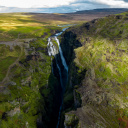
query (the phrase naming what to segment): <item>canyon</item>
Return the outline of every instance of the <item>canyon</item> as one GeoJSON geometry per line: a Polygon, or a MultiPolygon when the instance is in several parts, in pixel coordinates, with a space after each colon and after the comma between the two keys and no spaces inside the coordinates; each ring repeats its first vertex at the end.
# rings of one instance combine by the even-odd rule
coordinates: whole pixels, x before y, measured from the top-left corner
{"type": "MultiPolygon", "coordinates": [[[[55,26],[49,26],[50,22],[44,26],[44,18],[40,15],[52,15],[50,14],[38,14],[36,15],[32,14],[36,20],[29,23],[32,20],[24,19],[25,24],[36,24],[36,27],[28,26],[27,25],[26,30],[23,26],[12,28],[8,31],[2,30],[0,34],[4,36],[0,44],[0,82],[0,127],[3,128],[9,127],[10,128],[19,128],[23,127],[28,128],[52,128],[105,128],[128,128],[128,101],[127,103],[128,95],[127,91],[128,89],[128,33],[128,12],[123,12],[123,13],[110,15],[101,18],[95,19],[92,16],[88,22],[80,21],[65,23],[65,21],[61,19],[62,24],[57,24],[60,20],[56,23],[57,17],[54,21],[55,26]]],[[[18,16],[23,20],[22,14],[18,16]]],[[[20,19],[17,23],[18,25],[21,21],[20,19]]],[[[81,16],[83,12],[79,12],[81,16]]],[[[59,15],[59,17],[64,17],[59,15]]]]}

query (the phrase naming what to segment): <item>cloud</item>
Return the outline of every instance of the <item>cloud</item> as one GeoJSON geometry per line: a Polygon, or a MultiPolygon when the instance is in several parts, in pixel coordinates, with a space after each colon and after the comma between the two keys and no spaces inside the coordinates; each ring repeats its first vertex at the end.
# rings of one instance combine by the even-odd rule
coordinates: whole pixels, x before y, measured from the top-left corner
{"type": "Polygon", "coordinates": [[[128,8],[128,0],[123,1],[125,0],[90,0],[90,2],[94,2],[102,4],[107,5],[111,7],[122,8],[128,8]]]}
{"type": "MultiPolygon", "coordinates": [[[[41,10],[37,8],[22,8],[10,7],[0,6],[0,13],[4,13],[17,12],[37,12],[41,10]]],[[[42,10],[43,12],[43,9],[42,10]]]]}
{"type": "Polygon", "coordinates": [[[74,2],[77,0],[0,0],[0,5],[2,6],[11,7],[26,8],[45,8],[52,7],[56,7],[64,5],[68,5],[72,2],[74,2]]]}
{"type": "Polygon", "coordinates": [[[52,13],[65,13],[79,11],[83,10],[87,10],[101,8],[128,8],[128,0],[35,0],[11,0],[0,0],[0,13],[5,12],[35,12],[52,13]]]}

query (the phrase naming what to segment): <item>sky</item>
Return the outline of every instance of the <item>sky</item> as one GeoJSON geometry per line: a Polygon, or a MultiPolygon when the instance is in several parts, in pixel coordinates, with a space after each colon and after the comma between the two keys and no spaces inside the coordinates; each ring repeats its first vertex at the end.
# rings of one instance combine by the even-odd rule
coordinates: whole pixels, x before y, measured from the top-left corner
{"type": "Polygon", "coordinates": [[[79,11],[84,10],[88,10],[100,8],[128,8],[128,0],[0,0],[0,13],[13,12],[32,12],[49,13],[66,13],[79,11]]]}

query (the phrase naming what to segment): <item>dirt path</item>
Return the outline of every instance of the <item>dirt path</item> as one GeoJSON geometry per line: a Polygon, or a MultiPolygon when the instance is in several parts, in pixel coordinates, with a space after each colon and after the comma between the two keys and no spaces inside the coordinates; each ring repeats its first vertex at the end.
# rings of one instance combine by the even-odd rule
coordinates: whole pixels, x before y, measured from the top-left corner
{"type": "Polygon", "coordinates": [[[20,45],[21,51],[20,55],[13,64],[10,65],[6,74],[5,78],[3,79],[2,83],[6,83],[4,82],[9,81],[9,75],[10,71],[19,61],[23,53],[23,47],[24,46],[20,45]]]}
{"type": "Polygon", "coordinates": [[[21,53],[19,57],[17,58],[15,62],[8,67],[8,70],[5,77],[2,82],[0,82],[2,84],[6,82],[7,81],[9,81],[9,75],[10,71],[12,68],[13,67],[17,64],[20,59],[21,55],[22,57],[23,51],[23,47],[28,44],[24,43],[24,42],[28,42],[28,43],[33,40],[36,40],[36,38],[32,38],[20,39],[17,38],[16,40],[12,41],[5,41],[7,42],[1,41],[0,44],[5,44],[5,45],[10,47],[10,50],[13,50],[15,45],[16,47],[17,45],[21,47],[21,53]]]}
{"type": "Polygon", "coordinates": [[[16,45],[20,46],[27,43],[23,43],[25,42],[29,43],[31,41],[36,40],[36,38],[27,38],[25,39],[17,39],[13,41],[7,41],[3,42],[5,41],[0,41],[0,44],[6,44],[4,45],[11,47],[9,48],[13,50],[14,46],[18,46],[16,45]]]}

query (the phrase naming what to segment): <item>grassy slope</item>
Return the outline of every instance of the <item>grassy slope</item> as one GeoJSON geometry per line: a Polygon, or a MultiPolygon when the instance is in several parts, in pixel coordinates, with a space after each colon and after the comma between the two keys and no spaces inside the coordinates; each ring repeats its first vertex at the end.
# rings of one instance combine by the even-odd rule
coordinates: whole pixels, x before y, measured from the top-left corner
{"type": "MultiPolygon", "coordinates": [[[[57,88],[57,81],[51,73],[51,59],[50,57],[46,55],[47,40],[37,39],[36,41],[32,42],[30,42],[30,47],[38,48],[40,47],[44,49],[44,50],[36,51],[40,53],[39,58],[32,58],[28,61],[26,61],[26,57],[25,53],[23,53],[19,60],[21,64],[17,63],[11,67],[11,69],[8,76],[9,76],[9,81],[3,81],[5,82],[0,84],[0,123],[0,127],[4,128],[8,127],[12,128],[16,127],[20,128],[21,127],[27,127],[27,125],[30,127],[36,127],[36,125],[37,119],[41,121],[41,117],[46,118],[43,125],[45,128],[49,124],[47,124],[50,119],[49,117],[49,113],[51,113],[52,109],[52,105],[47,105],[47,110],[46,108],[46,103],[48,102],[52,104],[54,104],[51,102],[55,102],[53,98],[54,94],[53,93],[54,88],[57,88]],[[47,111],[48,108],[49,111],[47,111]],[[53,91],[52,93],[50,92],[53,91]]],[[[15,46],[14,50],[10,51],[10,48],[3,45],[1,46],[2,50],[1,55],[2,53],[0,67],[1,65],[0,71],[1,81],[5,76],[9,66],[19,57],[21,51],[20,50],[19,46],[15,46]]],[[[34,51],[30,51],[28,55],[32,55],[30,54],[34,51]]]]}
{"type": "Polygon", "coordinates": [[[15,61],[20,54],[21,50],[20,51],[20,47],[16,46],[16,48],[15,46],[13,51],[11,51],[9,47],[7,47],[4,45],[0,45],[0,55],[1,53],[0,58],[0,68],[1,66],[0,71],[0,80],[1,82],[6,75],[8,67],[15,61]]]}
{"type": "MultiPolygon", "coordinates": [[[[127,100],[128,94],[127,89],[128,91],[128,38],[127,40],[128,34],[128,12],[118,15],[114,15],[93,21],[70,29],[69,31],[71,31],[77,35],[77,39],[84,45],[82,47],[75,49],[76,57],[74,61],[77,67],[79,67],[78,74],[85,69],[87,70],[85,76],[84,80],[82,80],[82,86],[78,89],[81,95],[82,99],[82,109],[78,109],[75,113],[80,119],[81,127],[87,126],[88,127],[95,127],[93,126],[101,127],[105,127],[109,128],[111,127],[115,128],[119,127],[128,127],[128,104],[127,100]],[[86,117],[86,120],[82,119],[86,117]]],[[[73,67],[73,65],[71,70],[75,70],[73,67]]]]}
{"type": "MultiPolygon", "coordinates": [[[[11,128],[18,127],[27,127],[27,122],[29,127],[36,127],[36,122],[40,115],[46,113],[45,106],[46,98],[48,103],[49,99],[50,88],[48,88],[48,82],[49,76],[51,72],[51,61],[50,57],[47,57],[43,52],[42,55],[43,59],[48,61],[42,63],[41,59],[40,57],[37,61],[35,60],[31,60],[27,62],[25,60],[26,58],[24,54],[20,60],[22,62],[22,66],[18,64],[17,64],[13,66],[9,75],[10,77],[10,81],[14,81],[14,85],[8,82],[8,86],[4,86],[7,88],[0,94],[0,102],[1,100],[0,107],[0,112],[1,123],[0,127],[4,128],[9,127],[13,127],[11,128]],[[9,113],[4,117],[6,118],[2,118],[4,113],[9,113]],[[12,115],[15,111],[17,113],[13,115],[12,115]],[[20,114],[17,112],[20,111],[20,114]]],[[[9,59],[12,61],[11,57],[7,58],[5,59],[9,59]]],[[[38,47],[40,46],[37,41],[38,47]]],[[[30,46],[33,46],[32,42],[30,46]]],[[[10,63],[7,62],[9,66],[10,63]]],[[[6,61],[2,61],[3,63],[6,61]]]]}
{"type": "MultiPolygon", "coordinates": [[[[8,13],[4,14],[0,14],[0,27],[1,25],[0,32],[0,41],[4,41],[13,40],[17,38],[18,38],[18,34],[20,39],[23,38],[32,38],[41,37],[45,32],[49,33],[49,30],[54,31],[54,29],[56,29],[57,24],[55,24],[54,20],[53,23],[49,22],[47,22],[47,20],[44,22],[34,19],[33,16],[27,13],[8,13]]],[[[62,25],[65,22],[61,22],[62,25]]]]}
{"type": "MultiPolygon", "coordinates": [[[[0,14],[0,27],[1,25],[0,32],[0,41],[8,41],[15,40],[15,42],[22,41],[24,41],[20,39],[33,38],[40,38],[41,36],[44,37],[43,40],[43,42],[41,40],[37,40],[41,42],[40,43],[47,42],[47,36],[48,38],[51,34],[55,33],[56,30],[61,30],[61,29],[50,23],[44,22],[39,21],[34,19],[31,15],[24,13],[8,13],[4,14],[0,14]]],[[[6,47],[2,45],[0,45],[0,55],[1,61],[0,67],[1,65],[0,74],[0,82],[5,77],[8,67],[13,63],[20,54],[20,50],[17,50],[20,48],[13,48],[15,49],[11,51],[9,47],[10,46],[6,47]],[[8,60],[8,63],[5,62],[8,60]]]]}
{"type": "MultiPolygon", "coordinates": [[[[36,127],[37,120],[40,120],[37,122],[41,123],[42,119],[40,118],[45,118],[43,123],[43,127],[47,127],[51,117],[50,113],[52,113],[53,102],[55,102],[53,98],[55,96],[54,89],[58,86],[56,78],[51,74],[51,58],[47,56],[46,52],[47,44],[47,38],[56,32],[62,29],[55,24],[44,22],[39,21],[34,19],[31,15],[23,13],[10,13],[8,14],[0,14],[0,27],[1,25],[0,34],[0,41],[8,41],[7,44],[14,42],[19,43],[19,46],[12,46],[11,50],[9,45],[5,46],[4,44],[0,44],[0,81],[2,81],[6,75],[10,65],[11,65],[19,58],[18,62],[12,66],[8,75],[9,79],[3,83],[0,83],[0,127],[5,128],[9,127],[10,128],[32,127],[32,128],[36,127]],[[36,50],[39,54],[38,58],[34,57],[29,60],[26,60],[26,56],[24,51],[33,47],[36,49],[41,48],[41,50],[36,50]],[[25,41],[21,39],[26,39],[29,38],[36,38],[36,41],[31,41],[29,45],[22,43],[25,41]],[[23,53],[21,53],[21,48],[23,48],[23,53]],[[14,39],[16,41],[9,42],[14,39]],[[47,105],[46,103],[52,103],[47,105]]],[[[35,51],[27,51],[29,57],[35,51]]]]}

